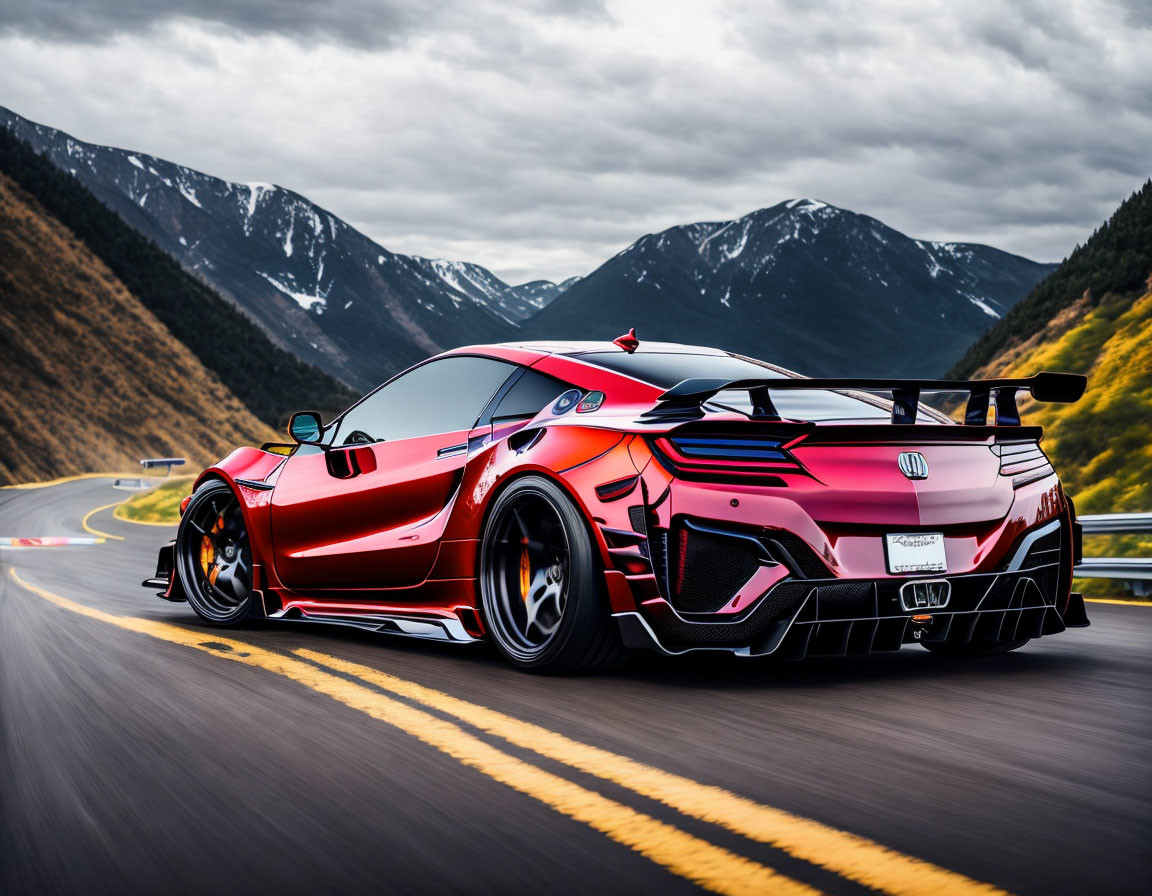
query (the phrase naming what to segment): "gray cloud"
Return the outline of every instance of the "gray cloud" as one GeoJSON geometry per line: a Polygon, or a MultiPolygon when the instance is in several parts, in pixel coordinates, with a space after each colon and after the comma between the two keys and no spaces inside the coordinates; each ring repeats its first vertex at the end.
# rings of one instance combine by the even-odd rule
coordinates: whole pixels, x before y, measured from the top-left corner
{"type": "MultiPolygon", "coordinates": [[[[414,34],[435,29],[447,22],[477,21],[488,16],[466,0],[442,0],[432,5],[403,0],[341,0],[337,3],[324,0],[6,0],[0,30],[48,40],[99,42],[119,35],[144,33],[171,22],[190,21],[219,26],[252,35],[272,34],[307,40],[326,40],[362,48],[390,47],[414,34]]],[[[559,13],[582,15],[602,11],[600,0],[517,0],[508,12],[547,14],[559,13]]]]}
{"type": "Polygon", "coordinates": [[[417,10],[407,3],[370,0],[346,0],[337,13],[330,4],[308,0],[119,0],[115,3],[83,0],[9,0],[4,9],[3,30],[50,40],[97,42],[119,35],[146,32],[162,24],[180,20],[192,20],[219,25],[250,34],[270,33],[305,38],[334,39],[360,46],[387,46],[419,24],[417,10]]]}
{"type": "MultiPolygon", "coordinates": [[[[67,33],[21,20],[0,29],[0,54],[8,61],[1,103],[85,139],[140,149],[235,180],[271,180],[310,196],[396,251],[468,259],[513,279],[583,273],[642,234],[687,221],[726,219],[793,196],[808,195],[875,216],[919,238],[976,240],[1045,260],[1061,258],[1152,172],[1152,84],[1143,55],[1152,35],[1140,5],[1094,0],[1024,3],[1006,0],[868,5],[842,0],[703,0],[690,6],[641,0],[576,5],[557,2],[446,4],[414,17],[415,5],[338,0],[316,15],[302,3],[137,2],[140,12],[67,33]]],[[[38,11],[69,6],[37,2],[38,11]]]]}

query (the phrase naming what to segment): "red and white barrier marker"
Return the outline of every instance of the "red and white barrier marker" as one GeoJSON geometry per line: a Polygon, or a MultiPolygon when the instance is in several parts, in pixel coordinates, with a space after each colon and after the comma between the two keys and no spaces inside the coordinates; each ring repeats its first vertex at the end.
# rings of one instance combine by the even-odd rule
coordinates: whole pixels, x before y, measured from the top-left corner
{"type": "Polygon", "coordinates": [[[91,545],[103,543],[106,539],[98,537],[50,537],[0,537],[0,546],[19,547],[45,547],[79,545],[91,545]]]}

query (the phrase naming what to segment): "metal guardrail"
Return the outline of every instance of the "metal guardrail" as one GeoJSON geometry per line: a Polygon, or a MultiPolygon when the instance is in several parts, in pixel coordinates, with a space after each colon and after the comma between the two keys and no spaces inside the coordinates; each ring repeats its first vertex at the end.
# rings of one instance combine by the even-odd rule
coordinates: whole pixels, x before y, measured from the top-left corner
{"type": "Polygon", "coordinates": [[[1134,581],[1152,581],[1152,560],[1141,558],[1084,558],[1083,562],[1075,567],[1075,574],[1081,577],[1119,579],[1134,581]]]}
{"type": "MultiPolygon", "coordinates": [[[[1075,575],[1086,578],[1104,578],[1125,581],[1136,595],[1145,596],[1152,593],[1152,558],[1112,558],[1086,557],[1074,568],[1075,575]]],[[[1084,535],[1119,534],[1138,534],[1152,532],[1152,513],[1116,513],[1110,514],[1087,515],[1078,517],[1084,535]]]]}
{"type": "Polygon", "coordinates": [[[1114,513],[1110,514],[1087,515],[1076,518],[1082,527],[1084,534],[1132,534],[1152,532],[1152,513],[1114,513]]]}
{"type": "Polygon", "coordinates": [[[173,466],[183,466],[186,462],[186,458],[173,458],[148,458],[140,460],[140,465],[146,469],[156,468],[163,466],[166,468],[165,475],[169,475],[173,466]]]}

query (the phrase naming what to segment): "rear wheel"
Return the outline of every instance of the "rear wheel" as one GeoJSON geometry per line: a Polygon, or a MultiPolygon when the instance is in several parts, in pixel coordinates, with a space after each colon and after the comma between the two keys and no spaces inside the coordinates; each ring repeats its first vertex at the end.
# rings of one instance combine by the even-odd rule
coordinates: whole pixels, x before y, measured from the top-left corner
{"type": "Polygon", "coordinates": [[[600,671],[620,664],[627,656],[611,613],[601,572],[595,558],[593,543],[580,512],[560,488],[543,477],[529,476],[516,481],[497,497],[483,532],[481,551],[481,599],[486,624],[497,647],[510,662],[522,669],[535,672],[564,673],[600,671]]]}
{"type": "Polygon", "coordinates": [[[210,481],[201,485],[195,492],[181,519],[175,547],[177,573],[190,605],[203,620],[219,625],[233,625],[247,616],[254,598],[252,588],[252,555],[242,508],[238,498],[228,485],[219,481],[210,481]]]}
{"type": "Polygon", "coordinates": [[[968,656],[991,655],[1005,653],[1019,648],[1028,643],[1030,639],[1026,638],[1010,641],[989,641],[958,644],[921,642],[924,647],[931,652],[938,655],[960,657],[968,656]]]}

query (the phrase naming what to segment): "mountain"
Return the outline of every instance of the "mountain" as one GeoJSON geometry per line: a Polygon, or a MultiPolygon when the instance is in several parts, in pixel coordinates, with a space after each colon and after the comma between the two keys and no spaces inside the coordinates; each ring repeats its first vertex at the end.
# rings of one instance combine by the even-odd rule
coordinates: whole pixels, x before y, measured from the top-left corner
{"type": "Polygon", "coordinates": [[[641,339],[710,344],[759,357],[811,375],[936,375],[956,361],[977,336],[995,322],[1053,268],[982,245],[913,240],[873,218],[809,199],[794,199],[732,221],[683,225],[643,237],[572,286],[521,326],[526,335],[539,338],[612,338],[635,325],[641,339]]]}
{"type": "Polygon", "coordinates": [[[10,178],[0,174],[0,383],[0,484],[41,480],[93,470],[130,470],[145,456],[187,456],[192,464],[210,463],[238,444],[263,442],[275,435],[145,307],[89,248],[10,178]]]}
{"type": "Polygon", "coordinates": [[[235,184],[141,153],[89,144],[0,108],[0,122],[85,184],[122,218],[260,325],[276,344],[361,391],[432,353],[463,344],[539,338],[613,338],[634,325],[643,338],[705,343],[745,352],[812,374],[936,374],[956,361],[977,336],[1004,316],[1051,268],[986,246],[913,240],[875,219],[809,199],[791,200],[732,221],[684,225],[644,237],[585,277],[509,285],[480,265],[392,253],[297,193],[265,183],[235,184]]]}
{"type": "MultiPolygon", "coordinates": [[[[974,345],[955,372],[967,376],[1017,376],[1048,369],[1086,374],[1090,380],[1084,397],[1076,404],[1041,404],[1021,400],[1025,420],[1045,426],[1044,443],[1080,513],[1145,512],[1152,510],[1152,184],[1151,180],[1121,205],[1114,215],[1071,255],[997,326],[974,345]]],[[[1152,556],[1152,536],[1111,536],[1086,546],[1086,553],[1102,556],[1152,556]]]]}
{"type": "Polygon", "coordinates": [[[519,322],[533,315],[579,279],[572,277],[558,284],[545,280],[537,280],[514,286],[510,286],[485,268],[475,264],[411,256],[410,260],[433,282],[438,280],[457,292],[470,298],[476,303],[496,312],[501,317],[510,322],[519,322]]]}
{"type": "Polygon", "coordinates": [[[512,287],[478,265],[406,256],[388,251],[334,215],[292,191],[266,183],[233,183],[145,154],[86,143],[0,108],[0,124],[77,178],[127,222],[262,326],[276,344],[358,389],[368,389],[400,369],[441,350],[468,343],[511,339],[517,334],[516,322],[537,311],[561,290],[546,280],[512,287]]]}
{"type": "MultiPolygon", "coordinates": [[[[198,280],[186,273],[175,260],[133,229],[81,184],[7,131],[0,129],[0,169],[73,233],[152,314],[257,417],[270,425],[282,425],[291,411],[302,406],[330,412],[346,407],[355,395],[347,387],[272,344],[265,334],[249,319],[198,280]]],[[[175,417],[169,425],[180,425],[182,421],[175,417]]]]}

